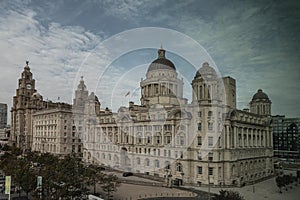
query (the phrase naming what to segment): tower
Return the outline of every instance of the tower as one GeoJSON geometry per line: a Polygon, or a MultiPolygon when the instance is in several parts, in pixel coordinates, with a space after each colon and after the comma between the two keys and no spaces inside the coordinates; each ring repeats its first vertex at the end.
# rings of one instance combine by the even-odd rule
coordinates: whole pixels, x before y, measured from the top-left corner
{"type": "Polygon", "coordinates": [[[270,116],[271,114],[271,106],[272,102],[271,101],[266,93],[264,93],[262,89],[258,89],[257,93],[255,94],[254,95],[250,103],[250,112],[260,115],[266,116],[270,116]]]}
{"type": "Polygon", "coordinates": [[[140,85],[141,87],[141,104],[144,106],[150,106],[155,104],[159,104],[164,106],[169,105],[179,105],[183,99],[183,81],[178,78],[175,66],[171,61],[166,58],[165,54],[165,50],[161,48],[158,51],[158,58],[151,63],[146,74],[146,79],[141,81],[140,85]]]}
{"type": "Polygon", "coordinates": [[[26,64],[22,73],[21,72],[21,77],[18,81],[18,87],[16,90],[16,94],[13,98],[13,105],[11,109],[11,127],[10,144],[15,145],[23,150],[30,149],[32,141],[32,123],[31,116],[34,110],[38,109],[43,106],[42,103],[42,97],[37,92],[35,88],[35,81],[29,67],[29,62],[26,60],[26,64]]]}
{"type": "Polygon", "coordinates": [[[197,102],[200,104],[207,104],[218,103],[222,102],[222,85],[222,81],[218,76],[215,70],[206,62],[204,62],[201,67],[197,72],[192,82],[193,94],[192,102],[197,102]]]}

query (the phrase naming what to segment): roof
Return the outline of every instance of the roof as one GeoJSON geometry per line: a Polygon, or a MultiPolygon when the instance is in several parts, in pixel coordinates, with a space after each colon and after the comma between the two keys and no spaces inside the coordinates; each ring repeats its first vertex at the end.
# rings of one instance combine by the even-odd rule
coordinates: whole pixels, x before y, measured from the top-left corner
{"type": "Polygon", "coordinates": [[[148,69],[148,73],[150,71],[164,69],[170,70],[174,70],[176,71],[175,65],[170,60],[165,57],[165,50],[161,48],[161,49],[158,50],[158,58],[151,63],[148,69]]]}

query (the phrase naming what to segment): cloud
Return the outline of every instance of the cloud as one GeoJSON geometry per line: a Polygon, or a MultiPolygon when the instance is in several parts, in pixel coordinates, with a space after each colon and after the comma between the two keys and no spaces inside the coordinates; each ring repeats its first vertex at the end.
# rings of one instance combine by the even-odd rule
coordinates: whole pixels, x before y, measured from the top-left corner
{"type": "MultiPolygon", "coordinates": [[[[84,60],[94,48],[94,47],[103,39],[79,26],[63,26],[57,23],[51,23],[46,26],[42,25],[36,18],[36,13],[30,9],[20,8],[16,8],[1,15],[0,22],[0,47],[1,51],[0,60],[2,61],[0,78],[2,83],[1,92],[1,101],[11,105],[12,101],[12,97],[17,86],[17,79],[19,78],[25,64],[25,60],[29,60],[30,64],[31,70],[36,80],[36,86],[38,90],[44,97],[44,99],[57,100],[58,96],[62,100],[70,103],[72,98],[73,86],[78,70],[84,60]]],[[[98,63],[101,62],[101,56],[96,57],[98,63]]]]}
{"type": "MultiPolygon", "coordinates": [[[[145,31],[144,36],[148,41],[135,38],[136,42],[127,43],[126,38],[119,38],[120,46],[108,46],[99,50],[99,44],[115,33],[135,27],[156,26],[174,29],[193,38],[202,45],[212,58],[222,75],[236,77],[238,90],[238,104],[240,108],[246,107],[253,94],[260,88],[267,92],[273,102],[273,107],[276,113],[289,113],[294,116],[299,116],[299,105],[296,100],[300,98],[299,69],[298,65],[299,61],[299,4],[290,1],[278,2],[269,1],[259,2],[248,1],[242,2],[233,0],[228,3],[217,1],[101,1],[62,1],[58,2],[36,1],[1,1],[0,6],[0,45],[1,53],[0,58],[3,64],[0,69],[5,72],[0,75],[2,86],[0,90],[1,96],[1,101],[11,103],[17,84],[17,79],[22,71],[25,60],[29,60],[31,69],[37,82],[38,91],[43,94],[45,98],[54,99],[59,95],[63,101],[72,102],[72,89],[76,87],[81,75],[85,76],[86,84],[91,91],[101,87],[101,96],[106,92],[110,92],[108,81],[124,72],[128,68],[112,64],[110,74],[105,71],[108,64],[113,61],[112,55],[122,51],[124,46],[128,45],[135,49],[150,43],[151,49],[156,42],[156,49],[163,41],[165,49],[170,50],[177,49],[172,53],[182,56],[194,57],[191,62],[196,68],[200,67],[201,63],[189,45],[183,41],[161,40],[165,37],[155,37],[145,31]],[[99,77],[104,72],[103,80],[108,80],[101,86],[97,85],[99,77]],[[286,97],[280,94],[284,91],[286,97]]],[[[144,63],[133,63],[133,67],[144,63]]],[[[136,74],[140,78],[146,74],[136,74]]],[[[144,62],[151,62],[148,57],[144,62]]]]}

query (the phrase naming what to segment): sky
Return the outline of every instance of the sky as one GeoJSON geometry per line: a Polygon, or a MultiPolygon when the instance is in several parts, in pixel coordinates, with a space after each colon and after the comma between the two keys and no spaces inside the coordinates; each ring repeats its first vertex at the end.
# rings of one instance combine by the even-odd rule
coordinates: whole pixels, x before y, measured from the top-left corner
{"type": "Polygon", "coordinates": [[[141,79],[145,79],[145,74],[150,63],[157,58],[157,49],[162,46],[167,51],[166,56],[175,64],[178,74],[184,81],[184,96],[191,100],[191,83],[196,71],[206,60],[222,76],[230,76],[236,79],[237,89],[237,105],[240,110],[247,107],[256,91],[261,88],[269,97],[272,102],[272,115],[285,115],[289,117],[300,117],[300,67],[300,1],[265,0],[261,1],[215,0],[208,1],[196,0],[179,1],[173,0],[146,1],[132,0],[85,0],[63,0],[59,1],[33,0],[1,0],[0,5],[0,70],[0,103],[7,103],[11,108],[12,98],[16,94],[17,83],[27,59],[36,83],[36,89],[43,96],[44,100],[61,101],[72,103],[74,92],[82,75],[89,90],[95,92],[101,102],[101,107],[108,107],[116,111],[121,105],[128,105],[129,100],[139,104],[140,93],[139,86],[141,79]],[[130,90],[130,95],[124,96],[130,90]]]}

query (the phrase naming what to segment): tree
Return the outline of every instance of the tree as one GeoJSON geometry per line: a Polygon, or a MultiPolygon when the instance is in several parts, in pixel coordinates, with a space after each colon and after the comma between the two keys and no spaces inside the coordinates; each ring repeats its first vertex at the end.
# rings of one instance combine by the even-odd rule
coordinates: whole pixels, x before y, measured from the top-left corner
{"type": "Polygon", "coordinates": [[[95,195],[96,191],[96,184],[98,183],[102,183],[104,178],[104,174],[102,173],[103,167],[102,167],[95,165],[89,165],[85,167],[84,174],[85,179],[86,183],[86,185],[91,186],[93,186],[93,192],[95,195]]]}
{"type": "Polygon", "coordinates": [[[103,178],[103,182],[101,187],[106,194],[107,200],[111,200],[113,199],[113,195],[112,193],[116,191],[117,191],[117,187],[121,186],[120,185],[120,180],[119,182],[118,177],[112,174],[105,174],[105,176],[103,178]]]}
{"type": "Polygon", "coordinates": [[[238,192],[230,190],[220,190],[219,193],[221,194],[216,194],[214,198],[212,199],[215,200],[245,200],[244,197],[241,196],[238,192]]]}
{"type": "Polygon", "coordinates": [[[282,179],[283,177],[284,188],[285,186],[286,191],[288,191],[288,187],[287,187],[290,183],[290,176],[288,175],[283,175],[282,179]]]}
{"type": "Polygon", "coordinates": [[[279,188],[279,192],[282,193],[281,189],[282,189],[283,186],[284,188],[284,182],[283,177],[279,176],[277,176],[275,180],[276,182],[277,187],[279,188]]]}

